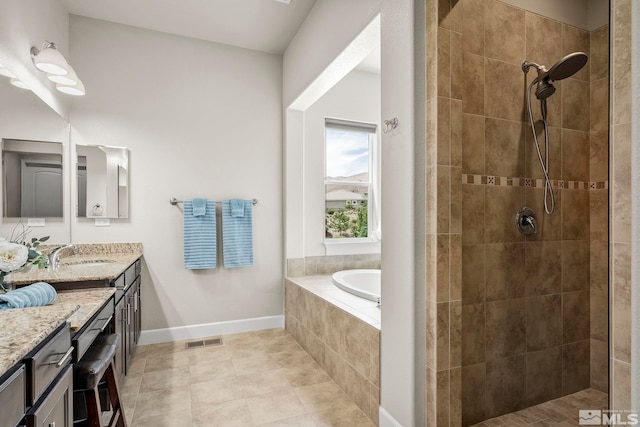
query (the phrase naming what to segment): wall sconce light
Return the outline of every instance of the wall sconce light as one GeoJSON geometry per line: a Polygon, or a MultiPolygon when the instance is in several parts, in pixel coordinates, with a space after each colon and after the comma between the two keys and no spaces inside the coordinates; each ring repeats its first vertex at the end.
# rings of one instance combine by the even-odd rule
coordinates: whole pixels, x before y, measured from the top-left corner
{"type": "Polygon", "coordinates": [[[62,54],[57,50],[57,46],[53,43],[48,41],[43,44],[42,51],[34,47],[31,48],[31,55],[34,65],[40,70],[49,74],[58,75],[68,75],[68,63],[62,54]]]}
{"type": "Polygon", "coordinates": [[[48,79],[56,83],[57,90],[66,94],[77,96],[85,95],[85,90],[84,86],[72,67],[68,63],[64,57],[57,49],[55,43],[46,41],[40,51],[34,47],[31,48],[31,55],[34,65],[40,70],[47,73],[48,79]]]}

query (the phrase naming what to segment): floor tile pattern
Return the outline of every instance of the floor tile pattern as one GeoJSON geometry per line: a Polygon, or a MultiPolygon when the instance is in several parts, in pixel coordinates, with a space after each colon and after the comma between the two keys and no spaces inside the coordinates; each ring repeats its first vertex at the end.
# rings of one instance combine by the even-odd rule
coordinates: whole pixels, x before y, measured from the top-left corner
{"type": "Polygon", "coordinates": [[[476,424],[471,427],[489,427],[498,426],[511,427],[524,426],[547,427],[564,427],[579,426],[579,410],[606,410],[608,407],[608,394],[593,389],[586,389],[572,394],[515,412],[511,413],[476,424]]]}
{"type": "Polygon", "coordinates": [[[284,426],[317,427],[376,427],[284,329],[268,330],[223,336],[223,345],[186,349],[184,341],[141,346],[136,351],[130,372],[120,386],[128,424],[133,427],[193,427],[218,426],[223,427],[284,426]]]}

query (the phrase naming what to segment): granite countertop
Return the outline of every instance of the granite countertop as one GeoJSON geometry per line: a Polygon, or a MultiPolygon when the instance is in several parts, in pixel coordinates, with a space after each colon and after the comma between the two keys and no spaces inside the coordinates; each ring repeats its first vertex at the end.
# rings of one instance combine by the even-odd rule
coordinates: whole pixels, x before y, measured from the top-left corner
{"type": "Polygon", "coordinates": [[[95,315],[105,302],[115,294],[116,288],[111,287],[107,288],[85,289],[59,292],[56,299],[56,303],[67,304],[78,304],[80,308],[67,319],[70,324],[72,333],[78,330],[83,326],[95,315]]]}
{"type": "Polygon", "coordinates": [[[117,278],[126,268],[142,256],[142,244],[132,243],[134,244],[80,244],[72,255],[62,257],[59,266],[55,269],[46,268],[40,269],[34,266],[13,272],[5,277],[5,281],[18,285],[29,284],[40,281],[51,283],[62,282],[75,282],[99,280],[109,280],[117,278]]]}
{"type": "Polygon", "coordinates": [[[12,367],[31,351],[60,325],[66,321],[70,324],[72,333],[80,329],[102,306],[116,292],[116,288],[98,288],[59,292],[51,305],[39,307],[0,310],[0,324],[4,325],[0,332],[0,376],[12,367]]]}

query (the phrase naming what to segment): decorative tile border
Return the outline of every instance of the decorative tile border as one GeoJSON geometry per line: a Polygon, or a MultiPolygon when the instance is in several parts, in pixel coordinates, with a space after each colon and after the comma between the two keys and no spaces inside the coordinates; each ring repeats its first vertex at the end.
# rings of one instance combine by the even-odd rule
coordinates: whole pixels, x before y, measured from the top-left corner
{"type": "MultiPolygon", "coordinates": [[[[472,185],[492,185],[497,186],[520,187],[544,188],[544,179],[539,179],[515,177],[506,177],[482,175],[462,174],[462,183],[472,185]]],[[[608,181],[591,182],[579,181],[551,180],[552,188],[555,189],[582,190],[593,190],[608,189],[609,185],[608,181]]]]}

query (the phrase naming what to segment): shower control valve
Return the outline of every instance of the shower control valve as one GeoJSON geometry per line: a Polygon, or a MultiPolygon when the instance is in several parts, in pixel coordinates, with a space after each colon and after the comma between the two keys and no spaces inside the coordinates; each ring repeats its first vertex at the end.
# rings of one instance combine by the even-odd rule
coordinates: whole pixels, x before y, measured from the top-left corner
{"type": "Polygon", "coordinates": [[[516,224],[520,232],[525,235],[529,235],[537,233],[537,225],[535,217],[535,213],[532,209],[527,207],[522,207],[516,215],[516,224]]]}

